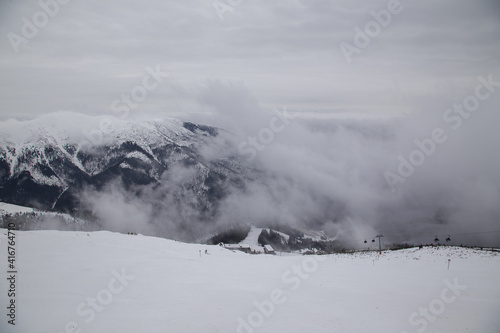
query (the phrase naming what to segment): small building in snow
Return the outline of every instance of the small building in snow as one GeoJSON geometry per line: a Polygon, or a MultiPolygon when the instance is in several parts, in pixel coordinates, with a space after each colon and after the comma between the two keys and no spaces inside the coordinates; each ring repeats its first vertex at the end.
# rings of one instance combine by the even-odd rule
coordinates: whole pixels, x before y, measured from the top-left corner
{"type": "Polygon", "coordinates": [[[267,254],[276,254],[275,251],[271,245],[264,245],[264,252],[267,254]]]}

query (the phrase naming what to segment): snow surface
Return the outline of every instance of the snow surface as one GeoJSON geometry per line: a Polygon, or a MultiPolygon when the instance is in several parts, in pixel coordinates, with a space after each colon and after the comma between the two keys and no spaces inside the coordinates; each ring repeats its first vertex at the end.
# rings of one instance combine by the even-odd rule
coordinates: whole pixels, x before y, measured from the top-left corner
{"type": "MultiPolygon", "coordinates": [[[[81,170],[90,175],[100,172],[99,165],[92,167],[92,163],[87,163],[85,167],[77,156],[77,151],[85,151],[90,147],[110,145],[118,147],[125,142],[134,142],[151,155],[155,156],[151,148],[168,143],[174,143],[179,146],[189,146],[198,141],[200,136],[191,132],[183,126],[183,122],[177,119],[167,118],[147,120],[126,120],[111,116],[94,116],[71,112],[57,112],[39,116],[35,119],[25,120],[8,119],[0,122],[0,156],[10,165],[10,176],[18,175],[21,171],[29,171],[32,177],[40,184],[65,187],[64,181],[54,176],[48,177],[37,171],[39,165],[50,165],[55,157],[68,159],[81,170]],[[47,147],[55,150],[50,156],[46,156],[47,147]],[[68,146],[74,150],[70,155],[68,151],[68,146]]],[[[126,157],[141,159],[149,163],[147,156],[139,153],[133,153],[126,157]]]]}
{"type": "Polygon", "coordinates": [[[252,226],[251,227],[251,228],[247,235],[247,237],[238,244],[241,245],[248,248],[248,247],[253,251],[259,253],[263,253],[264,251],[264,247],[260,246],[258,242],[258,238],[263,229],[252,226]]]}
{"type": "Polygon", "coordinates": [[[288,242],[288,241],[290,237],[289,235],[275,230],[273,229],[268,229],[270,228],[266,229],[268,232],[272,232],[270,231],[277,233],[282,237],[284,238],[284,240],[288,242]]]}
{"type": "Polygon", "coordinates": [[[247,236],[244,240],[239,243],[244,244],[248,244],[252,246],[258,246],[258,238],[261,233],[263,229],[252,226],[247,236]]]}
{"type": "Polygon", "coordinates": [[[28,207],[11,204],[2,202],[0,202],[0,216],[2,216],[6,214],[25,213],[30,213],[34,211],[35,211],[35,209],[28,207]]]}
{"type": "Polygon", "coordinates": [[[7,119],[0,122],[0,141],[3,145],[16,147],[16,152],[20,152],[23,147],[39,146],[43,147],[50,144],[64,150],[64,144],[77,144],[88,139],[87,135],[98,132],[104,135],[128,141],[132,140],[140,143],[151,144],[159,142],[158,137],[170,141],[175,138],[190,138],[194,134],[182,126],[183,122],[177,119],[169,118],[136,121],[120,119],[111,115],[105,116],[95,116],[74,112],[62,111],[41,115],[36,118],[28,120],[7,119]]]}
{"type": "MultiPolygon", "coordinates": [[[[0,202],[0,219],[2,219],[5,215],[10,214],[18,214],[33,213],[40,217],[46,216],[47,217],[58,217],[63,219],[66,225],[56,224],[51,224],[51,222],[46,222],[42,224],[34,224],[29,227],[32,229],[46,229],[50,228],[55,229],[63,228],[67,226],[69,230],[75,230],[75,228],[84,228],[87,222],[79,218],[76,218],[66,213],[53,212],[40,210],[28,207],[6,203],[4,202],[0,202]]],[[[56,223],[54,220],[52,223],[56,223]]]]}
{"type": "Polygon", "coordinates": [[[498,253],[453,247],[413,249],[383,252],[382,256],[374,252],[320,256],[287,256],[253,255],[230,251],[218,246],[187,244],[159,238],[103,232],[16,231],[17,292],[16,296],[17,314],[15,327],[7,324],[6,310],[7,302],[7,231],[0,228],[0,268],[4,274],[0,282],[0,332],[45,333],[76,332],[110,333],[165,332],[383,332],[418,332],[420,327],[410,325],[409,318],[416,312],[415,320],[423,320],[418,311],[431,307],[438,315],[432,315],[424,332],[467,332],[498,333],[500,326],[500,288],[497,280],[500,275],[500,257],[498,253]],[[446,282],[466,286],[455,295],[446,282]],[[260,311],[255,303],[264,305],[260,311]],[[115,277],[122,275],[122,283],[115,277]],[[450,258],[450,269],[446,270],[450,258]]]}

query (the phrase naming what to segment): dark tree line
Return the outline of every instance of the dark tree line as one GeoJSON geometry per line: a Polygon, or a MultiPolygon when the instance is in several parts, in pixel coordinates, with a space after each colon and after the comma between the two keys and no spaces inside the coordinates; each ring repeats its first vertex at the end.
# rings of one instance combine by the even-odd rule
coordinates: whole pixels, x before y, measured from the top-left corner
{"type": "Polygon", "coordinates": [[[287,239],[279,233],[270,229],[264,229],[259,236],[258,242],[261,246],[270,245],[277,251],[286,251],[288,252],[293,251],[308,250],[327,253],[328,252],[332,252],[336,250],[336,244],[330,241],[324,240],[316,240],[306,237],[301,233],[295,232],[291,235],[287,239]]]}

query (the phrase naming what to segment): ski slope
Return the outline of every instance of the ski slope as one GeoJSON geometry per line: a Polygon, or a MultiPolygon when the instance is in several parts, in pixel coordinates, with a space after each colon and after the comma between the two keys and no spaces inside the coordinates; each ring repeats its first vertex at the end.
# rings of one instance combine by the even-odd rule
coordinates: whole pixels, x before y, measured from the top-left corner
{"type": "Polygon", "coordinates": [[[8,324],[7,308],[9,284],[7,270],[7,230],[0,228],[0,266],[3,276],[0,280],[0,332],[39,333],[86,332],[98,333],[175,332],[326,332],[458,332],[498,333],[500,326],[500,288],[498,284],[500,273],[500,257],[497,253],[455,247],[412,249],[385,252],[381,255],[371,252],[322,256],[287,256],[251,255],[214,246],[181,243],[159,238],[103,232],[79,232],[37,231],[15,232],[16,248],[16,313],[15,326],[8,324]]]}
{"type": "Polygon", "coordinates": [[[251,252],[260,253],[264,253],[264,247],[260,246],[258,240],[259,236],[261,233],[263,229],[252,226],[251,227],[251,228],[247,235],[247,237],[239,243],[239,244],[243,246],[247,246],[253,251],[251,252]]]}
{"type": "Polygon", "coordinates": [[[36,211],[35,209],[28,207],[11,204],[3,202],[0,202],[0,216],[3,216],[7,214],[24,213],[30,213],[36,211]]]}
{"type": "Polygon", "coordinates": [[[248,244],[251,246],[259,246],[258,242],[258,238],[261,233],[263,229],[252,226],[247,236],[244,240],[239,243],[244,244],[248,244]]]}

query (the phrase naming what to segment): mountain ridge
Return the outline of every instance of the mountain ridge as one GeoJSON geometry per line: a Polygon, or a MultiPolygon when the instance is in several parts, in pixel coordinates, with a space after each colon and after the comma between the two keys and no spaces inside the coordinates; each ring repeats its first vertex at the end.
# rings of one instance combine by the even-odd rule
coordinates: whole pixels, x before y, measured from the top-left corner
{"type": "Polygon", "coordinates": [[[11,120],[0,124],[0,182],[0,201],[25,206],[79,215],[92,215],[91,211],[81,212],[85,209],[80,202],[80,193],[89,188],[99,190],[117,180],[127,189],[133,191],[142,186],[156,187],[172,182],[174,196],[179,201],[191,201],[190,206],[207,218],[215,216],[218,202],[233,187],[243,188],[246,178],[252,173],[241,162],[237,154],[233,154],[227,138],[230,134],[217,128],[169,118],[140,121],[127,121],[111,117],[79,115],[69,124],[68,114],[54,114],[25,122],[11,120]],[[107,123],[106,131],[100,133],[102,140],[93,142],[87,139],[89,133],[95,133],[100,130],[104,118],[107,123]],[[171,174],[175,170],[190,170],[190,174],[177,182],[171,174]],[[214,149],[218,152],[215,157],[206,158],[205,149],[214,149]],[[195,193],[195,199],[179,194],[187,189],[195,193]]]}

